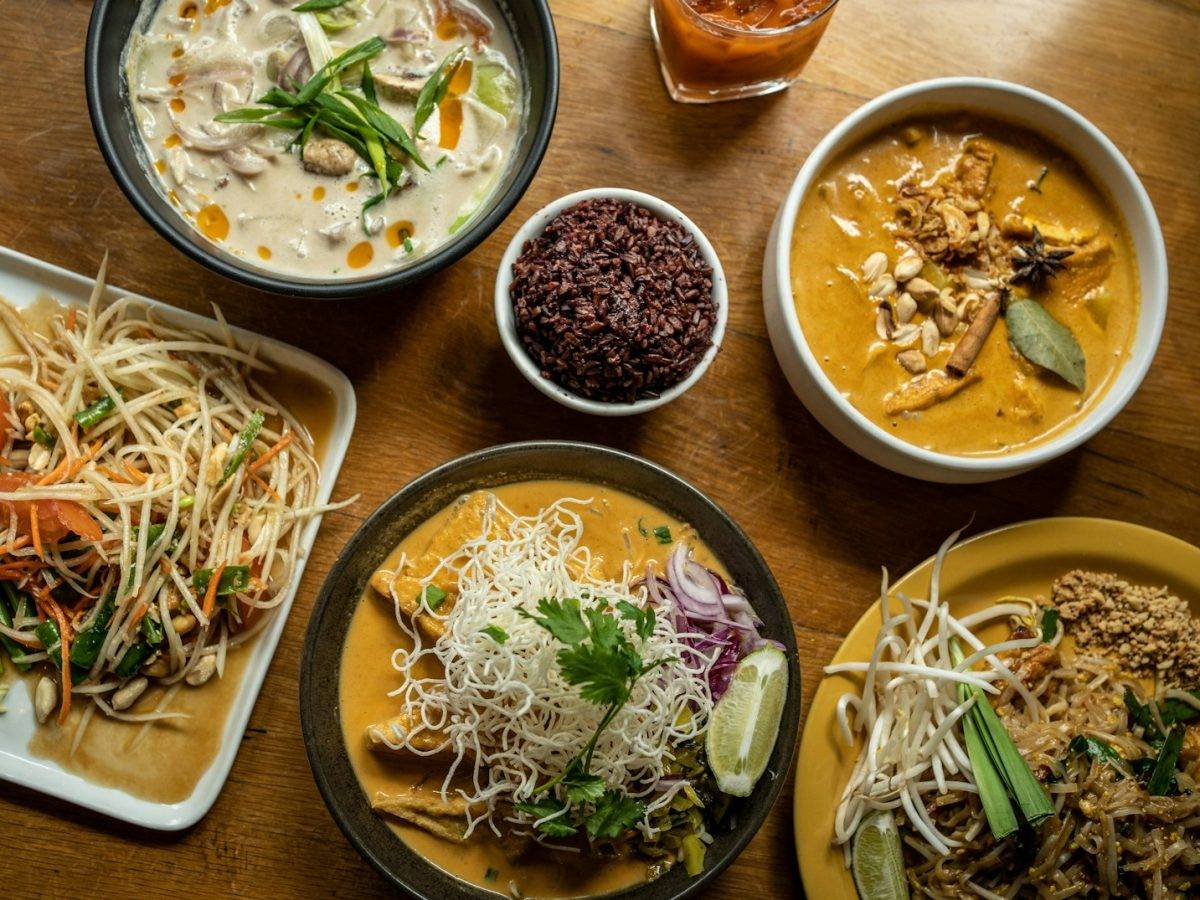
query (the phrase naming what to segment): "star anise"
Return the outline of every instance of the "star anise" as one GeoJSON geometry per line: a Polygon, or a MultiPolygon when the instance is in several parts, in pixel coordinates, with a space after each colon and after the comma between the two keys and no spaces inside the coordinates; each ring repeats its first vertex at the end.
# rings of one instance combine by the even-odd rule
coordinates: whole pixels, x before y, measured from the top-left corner
{"type": "Polygon", "coordinates": [[[1066,267],[1062,261],[1074,253],[1072,249],[1047,249],[1040,231],[1035,224],[1032,230],[1032,239],[1029,243],[1017,245],[1011,258],[1013,269],[1012,282],[1026,281],[1034,286],[1041,284],[1044,280],[1055,275],[1066,267]]]}

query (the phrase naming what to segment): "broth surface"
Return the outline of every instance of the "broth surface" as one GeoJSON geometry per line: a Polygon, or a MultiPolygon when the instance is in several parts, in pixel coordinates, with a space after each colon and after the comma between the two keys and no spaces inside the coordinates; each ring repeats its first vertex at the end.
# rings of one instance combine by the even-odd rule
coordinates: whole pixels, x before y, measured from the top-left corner
{"type": "MultiPolygon", "coordinates": [[[[368,799],[377,792],[398,792],[417,786],[432,792],[441,788],[445,763],[404,760],[394,755],[370,751],[365,736],[367,727],[397,714],[397,701],[387,695],[402,683],[390,662],[395,648],[412,645],[397,624],[393,607],[368,585],[352,619],[343,652],[340,675],[340,717],[350,761],[368,799]]],[[[534,898],[574,897],[601,894],[644,881],[649,876],[647,864],[637,859],[606,860],[583,857],[576,853],[535,850],[537,858],[510,863],[495,840],[479,832],[462,844],[435,837],[416,827],[393,819],[384,819],[403,840],[433,864],[463,880],[508,897],[510,883],[518,886],[523,896],[534,898]]],[[[505,485],[490,490],[517,515],[531,515],[565,497],[592,500],[582,513],[585,524],[584,539],[608,577],[617,577],[626,558],[632,560],[636,572],[652,561],[661,567],[671,546],[658,543],[651,529],[666,524],[676,539],[689,541],[699,562],[727,575],[691,527],[638,498],[610,488],[576,481],[542,480],[505,485]],[[649,534],[639,533],[639,521],[649,534]]],[[[416,559],[452,513],[448,507],[420,525],[389,556],[383,567],[394,566],[402,554],[416,559]]]]}
{"type": "MultiPolygon", "coordinates": [[[[904,121],[870,137],[831,162],[802,204],[795,223],[791,277],[798,318],[807,342],[833,385],[868,419],[906,441],[937,452],[982,456],[1015,453],[1063,434],[1089,412],[1108,389],[1127,358],[1138,319],[1139,291],[1136,256],[1121,216],[1108,197],[1067,153],[1020,126],[971,116],[904,121]],[[1082,393],[1054,374],[1030,364],[1012,348],[1004,318],[996,323],[972,369],[980,377],[952,396],[923,410],[889,413],[887,398],[911,378],[897,362],[898,348],[880,340],[860,266],[873,252],[884,251],[894,262],[902,245],[892,226],[899,179],[917,169],[928,179],[952,169],[966,142],[977,137],[996,154],[983,204],[996,228],[1009,216],[1039,225],[1045,234],[1087,237],[1087,248],[1107,243],[1111,263],[1103,277],[1067,259],[1068,267],[1031,295],[1074,335],[1086,358],[1086,384],[1082,393]]],[[[928,359],[929,370],[945,365],[952,348],[944,338],[937,353],[928,359]]],[[[1085,258],[1079,249],[1074,262],[1085,258]]]]}

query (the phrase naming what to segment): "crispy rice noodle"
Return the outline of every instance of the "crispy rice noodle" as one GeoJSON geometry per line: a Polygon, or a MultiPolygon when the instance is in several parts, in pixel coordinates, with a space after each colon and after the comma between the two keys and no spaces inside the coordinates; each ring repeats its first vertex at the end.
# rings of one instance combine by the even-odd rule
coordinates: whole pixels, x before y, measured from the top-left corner
{"type": "MultiPolygon", "coordinates": [[[[530,832],[538,821],[512,807],[513,802],[531,799],[537,786],[559,772],[583,749],[602,718],[602,709],[581,699],[578,689],[563,682],[554,659],[559,646],[543,628],[517,614],[520,608],[532,609],[539,597],[602,598],[612,604],[624,599],[642,608],[648,603],[646,590],[626,563],[619,581],[598,577],[589,549],[582,543],[583,524],[577,511],[590,501],[563,498],[534,516],[520,517],[494,499],[479,535],[465,542],[424,579],[427,585],[438,572],[454,573],[458,600],[446,614],[432,613],[446,622],[446,634],[431,646],[396,603],[396,621],[413,642],[413,650],[397,649],[392,662],[404,683],[393,694],[415,719],[446,736],[440,748],[423,750],[413,741],[428,731],[421,727],[379,735],[389,745],[420,756],[451,755],[440,790],[459,793],[470,803],[468,833],[483,824],[500,835],[503,823],[518,833],[530,832]],[[481,631],[490,624],[506,631],[508,639],[500,644],[481,631]]],[[[639,828],[646,838],[654,838],[653,813],[669,804],[687,782],[663,778],[674,749],[704,734],[713,704],[706,675],[721,648],[705,655],[686,641],[704,636],[677,631],[671,611],[656,607],[656,625],[643,650],[645,658],[673,660],[637,684],[630,700],[614,718],[596,747],[591,770],[646,804],[647,814],[639,828]]],[[[622,621],[629,637],[633,626],[622,621]]]]}
{"type": "MultiPolygon", "coordinates": [[[[838,706],[839,726],[848,743],[866,739],[836,812],[834,842],[847,849],[859,822],[873,809],[891,809],[901,825],[909,883],[914,895],[941,898],[1186,897],[1200,882],[1200,793],[1192,774],[1178,772],[1179,796],[1150,796],[1137,778],[1084,755],[1067,753],[1071,738],[1081,734],[1107,742],[1126,759],[1154,758],[1157,752],[1131,724],[1122,697],[1127,686],[1142,698],[1141,685],[1123,679],[1114,664],[1106,659],[1057,653],[1062,631],[1051,641],[1053,665],[1027,686],[1013,672],[1042,641],[1025,627],[1036,609],[1034,601],[1007,597],[981,613],[955,618],[938,592],[941,565],[957,534],[938,551],[928,600],[899,596],[889,601],[885,572],[881,604],[885,612],[871,662],[829,666],[828,672],[864,672],[862,692],[843,695],[838,706]],[[958,703],[957,683],[965,677],[984,688],[1024,758],[1049,791],[1058,812],[1027,840],[993,841],[956,722],[970,704],[958,703]],[[971,630],[998,621],[1009,623],[1013,638],[985,648],[971,630]],[[948,636],[955,635],[976,651],[957,667],[950,662],[948,636]]],[[[1162,693],[1194,705],[1196,700],[1180,690],[1162,693]]]]}
{"type": "Polygon", "coordinates": [[[28,649],[27,662],[47,659],[35,627],[57,605],[75,637],[96,621],[104,596],[113,598],[111,622],[90,671],[74,680],[73,696],[113,718],[151,722],[174,716],[160,705],[152,712],[120,712],[112,708],[112,694],[125,679],[114,674],[121,660],[145,635],[140,625],[148,618],[161,627],[163,638],[143,667],[160,658],[158,681],[168,687],[180,683],[209,654],[222,664],[226,650],[246,642],[262,629],[292,581],[304,523],[329,507],[315,506],[319,474],[309,434],[256,380],[270,370],[253,349],[241,350],[217,310],[221,338],[168,325],[131,297],[102,307],[103,267],[88,306],[51,319],[48,336],[37,333],[17,310],[0,302],[0,318],[22,350],[0,359],[0,577],[35,602],[37,610],[0,629],[28,649]],[[248,588],[217,597],[209,610],[192,574],[224,565],[249,568],[248,588]],[[223,484],[217,484],[237,436],[258,409],[267,416],[244,461],[223,484]],[[104,396],[115,400],[115,410],[90,427],[81,427],[72,416],[104,396]],[[36,441],[29,419],[31,409],[48,440],[36,441]],[[161,537],[151,543],[145,523],[162,525],[161,537]]]}

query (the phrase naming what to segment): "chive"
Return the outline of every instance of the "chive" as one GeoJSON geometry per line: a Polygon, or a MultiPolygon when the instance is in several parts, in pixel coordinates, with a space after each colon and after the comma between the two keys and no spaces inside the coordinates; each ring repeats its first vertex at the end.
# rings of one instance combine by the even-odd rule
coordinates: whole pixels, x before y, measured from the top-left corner
{"type": "Polygon", "coordinates": [[[1069,754],[1085,755],[1098,762],[1110,764],[1117,772],[1119,779],[1126,776],[1126,760],[1106,742],[1083,735],[1078,735],[1069,742],[1067,750],[1069,754]]]}
{"type": "MultiPolygon", "coordinates": [[[[216,596],[225,596],[236,593],[242,593],[249,589],[250,583],[250,570],[248,566],[239,565],[235,566],[226,566],[222,572],[216,591],[216,596]]],[[[210,568],[203,568],[193,573],[192,580],[193,589],[201,596],[206,595],[214,570],[210,568]]]]}
{"type": "Polygon", "coordinates": [[[348,0],[305,0],[307,1],[291,8],[293,12],[314,12],[332,9],[345,4],[348,0]]]}
{"type": "MultiPolygon", "coordinates": [[[[1054,814],[1054,809],[1044,789],[1034,776],[996,713],[981,690],[971,685],[959,684],[959,698],[963,701],[975,696],[975,703],[963,718],[973,771],[978,757],[983,775],[976,769],[976,779],[993,834],[999,840],[1015,831],[1016,818],[1012,803],[1016,802],[1025,821],[1034,827],[1054,814]],[[975,749],[972,753],[971,727],[975,730],[975,749]],[[985,786],[993,808],[989,808],[985,786]],[[1004,804],[1008,806],[1007,813],[1001,808],[1004,804]],[[998,789],[1003,792],[1003,804],[998,789]],[[982,763],[985,755],[988,764],[982,763]]],[[[956,666],[962,663],[964,656],[957,640],[951,643],[952,658],[956,666]]]]}
{"type": "Polygon", "coordinates": [[[371,127],[409,157],[424,170],[428,171],[429,167],[421,157],[415,144],[401,125],[369,98],[360,97],[346,91],[341,91],[336,95],[351,102],[371,127]]]}
{"type": "Polygon", "coordinates": [[[662,525],[653,529],[653,533],[659,544],[668,545],[672,543],[672,537],[670,529],[667,525],[662,525]]]}
{"type": "Polygon", "coordinates": [[[1046,607],[1042,609],[1041,626],[1042,641],[1045,643],[1051,642],[1057,634],[1058,623],[1060,618],[1060,611],[1055,607],[1046,607]]]}
{"type": "Polygon", "coordinates": [[[112,413],[116,408],[116,403],[111,396],[107,395],[99,399],[83,410],[75,413],[73,418],[86,432],[112,413]]]}
{"type": "Polygon", "coordinates": [[[360,85],[364,97],[371,103],[377,105],[377,97],[376,88],[373,76],[370,69],[368,60],[363,62],[363,70],[360,85]]]}
{"type": "Polygon", "coordinates": [[[300,103],[306,103],[317,97],[334,78],[347,68],[374,57],[386,49],[386,43],[380,38],[375,36],[354,46],[331,60],[310,78],[296,95],[300,103]]]}
{"type": "Polygon", "coordinates": [[[47,432],[40,424],[36,424],[32,430],[31,435],[32,439],[37,443],[51,450],[56,445],[56,436],[47,432]]]}
{"type": "Polygon", "coordinates": [[[1153,772],[1146,785],[1147,791],[1151,796],[1167,796],[1175,786],[1175,769],[1181,751],[1185,728],[1179,725],[1174,725],[1170,730],[1166,737],[1156,762],[1153,772]]]}
{"type": "MultiPolygon", "coordinates": [[[[1011,803],[1000,776],[993,762],[979,725],[973,713],[980,703],[987,703],[986,699],[975,694],[975,705],[962,718],[965,742],[982,805],[993,836],[998,842],[1017,832],[1018,824],[1011,803]]],[[[959,685],[959,702],[964,702],[972,697],[969,685],[959,685]]]]}
{"type": "Polygon", "coordinates": [[[263,424],[265,417],[261,410],[256,410],[251,416],[247,423],[237,437],[232,454],[226,465],[221,478],[216,485],[218,489],[227,482],[242,464],[259,433],[263,424]]]}
{"type": "Polygon", "coordinates": [[[410,237],[406,236],[402,244],[403,248],[407,254],[413,253],[414,247],[410,237]]]}
{"type": "Polygon", "coordinates": [[[432,612],[440,608],[447,596],[446,592],[436,585],[430,584],[423,589],[422,593],[418,595],[417,600],[418,605],[423,605],[432,612]]]}
{"type": "Polygon", "coordinates": [[[466,47],[460,47],[447,56],[422,87],[417,99],[413,126],[415,135],[420,138],[421,129],[448,92],[451,81],[466,56],[466,47]]]}
{"type": "Polygon", "coordinates": [[[649,533],[644,525],[644,517],[640,517],[637,521],[637,529],[639,533],[642,537],[648,537],[649,533]]]}

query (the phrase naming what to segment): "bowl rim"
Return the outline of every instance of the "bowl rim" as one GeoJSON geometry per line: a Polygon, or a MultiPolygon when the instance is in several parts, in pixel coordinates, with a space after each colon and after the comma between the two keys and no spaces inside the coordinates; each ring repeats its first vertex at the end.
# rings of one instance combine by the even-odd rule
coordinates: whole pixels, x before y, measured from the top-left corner
{"type": "MultiPolygon", "coordinates": [[[[768,784],[760,781],[751,797],[758,800],[739,817],[729,848],[712,865],[660,900],[682,900],[699,892],[742,854],[792,780],[792,770],[803,717],[803,678],[791,609],[769,565],[749,536],[723,508],[684,478],[659,464],[638,455],[599,444],[554,439],[525,441],[496,445],[463,454],[417,475],[383,502],[360,524],[329,570],[311,608],[301,649],[298,685],[301,732],[310,769],[327,810],[349,843],[388,883],[423,900],[427,898],[405,881],[405,873],[395,871],[378,858],[344,815],[329,774],[324,770],[317,747],[316,722],[317,711],[307,699],[315,682],[323,676],[309,663],[322,636],[321,625],[335,587],[335,582],[361,544],[369,542],[381,524],[397,514],[396,509],[417,498],[456,471],[495,458],[519,458],[532,451],[555,451],[579,454],[596,454],[642,468],[705,507],[745,552],[750,566],[760,571],[770,588],[771,603],[778,603],[787,626],[778,637],[786,647],[789,677],[788,698],[773,754],[780,753],[780,766],[765,773],[774,777],[768,784]],[[760,785],[766,789],[762,797],[755,797],[760,785]]],[[[664,884],[660,881],[648,881],[595,897],[634,900],[649,886],[664,884]]],[[[461,881],[429,864],[457,888],[461,881]]],[[[321,708],[326,716],[333,711],[321,708]]]]}
{"type": "Polygon", "coordinates": [[[699,381],[718,354],[727,329],[729,310],[728,283],[717,252],[706,235],[691,219],[675,206],[653,195],[632,189],[613,187],[599,187],[580,190],[559,197],[530,216],[516,232],[505,251],[497,271],[494,289],[494,309],[497,326],[505,350],[522,375],[543,394],[574,410],[601,416],[623,416],[639,414],[665,405],[683,394],[699,381]],[[537,365],[524,349],[517,334],[510,296],[513,265],[528,241],[542,233],[549,222],[563,211],[579,202],[596,198],[618,199],[641,206],[663,219],[678,222],[692,234],[699,249],[712,270],[712,297],[716,310],[712,341],[702,357],[684,379],[654,397],[639,399],[631,403],[599,401],[582,397],[542,376],[537,365]]]}
{"type": "Polygon", "coordinates": [[[84,67],[85,94],[93,132],[109,171],[130,203],[163,239],[197,263],[233,281],[274,294],[315,299],[335,299],[374,295],[409,284],[454,265],[492,234],[510,214],[533,181],[548,148],[557,113],[560,82],[560,61],[557,36],[547,0],[528,0],[544,45],[545,87],[541,110],[541,119],[533,133],[529,152],[518,168],[508,189],[495,197],[491,208],[453,239],[412,265],[357,280],[337,281],[306,281],[238,265],[225,259],[194,238],[180,216],[162,216],[138,187],[133,175],[125,169],[116,151],[113,130],[105,116],[100,87],[100,39],[108,26],[110,11],[126,0],[95,0],[86,36],[84,67]]]}
{"type": "Polygon", "coordinates": [[[1138,390],[1156,354],[1164,326],[1168,302],[1168,270],[1165,244],[1157,214],[1142,182],[1125,156],[1096,125],[1065,103],[1027,86],[992,78],[956,76],[918,81],[886,92],[856,108],[822,138],[800,168],[779,211],[778,226],[773,239],[775,290],[773,297],[764,296],[764,302],[778,305],[787,337],[813,384],[834,408],[885,454],[903,456],[924,471],[938,471],[952,475],[999,478],[1025,471],[1072,451],[1106,427],[1138,390]],[[1085,417],[1058,436],[1020,452],[988,457],[973,457],[929,450],[896,437],[868,418],[837,390],[818,362],[800,326],[791,285],[790,270],[795,219],[805,195],[834,156],[852,143],[847,138],[864,122],[913,97],[929,94],[932,102],[957,91],[977,91],[1014,95],[1026,102],[1040,106],[1084,132],[1097,150],[1114,166],[1133,200],[1127,204],[1118,203],[1109,187],[1111,201],[1129,224],[1134,221],[1133,213],[1145,225],[1149,254],[1139,254],[1138,272],[1161,271],[1161,289],[1150,293],[1143,277],[1139,283],[1141,308],[1149,311],[1147,352],[1137,353],[1138,333],[1133,334],[1129,356],[1122,367],[1132,374],[1122,386],[1114,382],[1085,417]]]}

